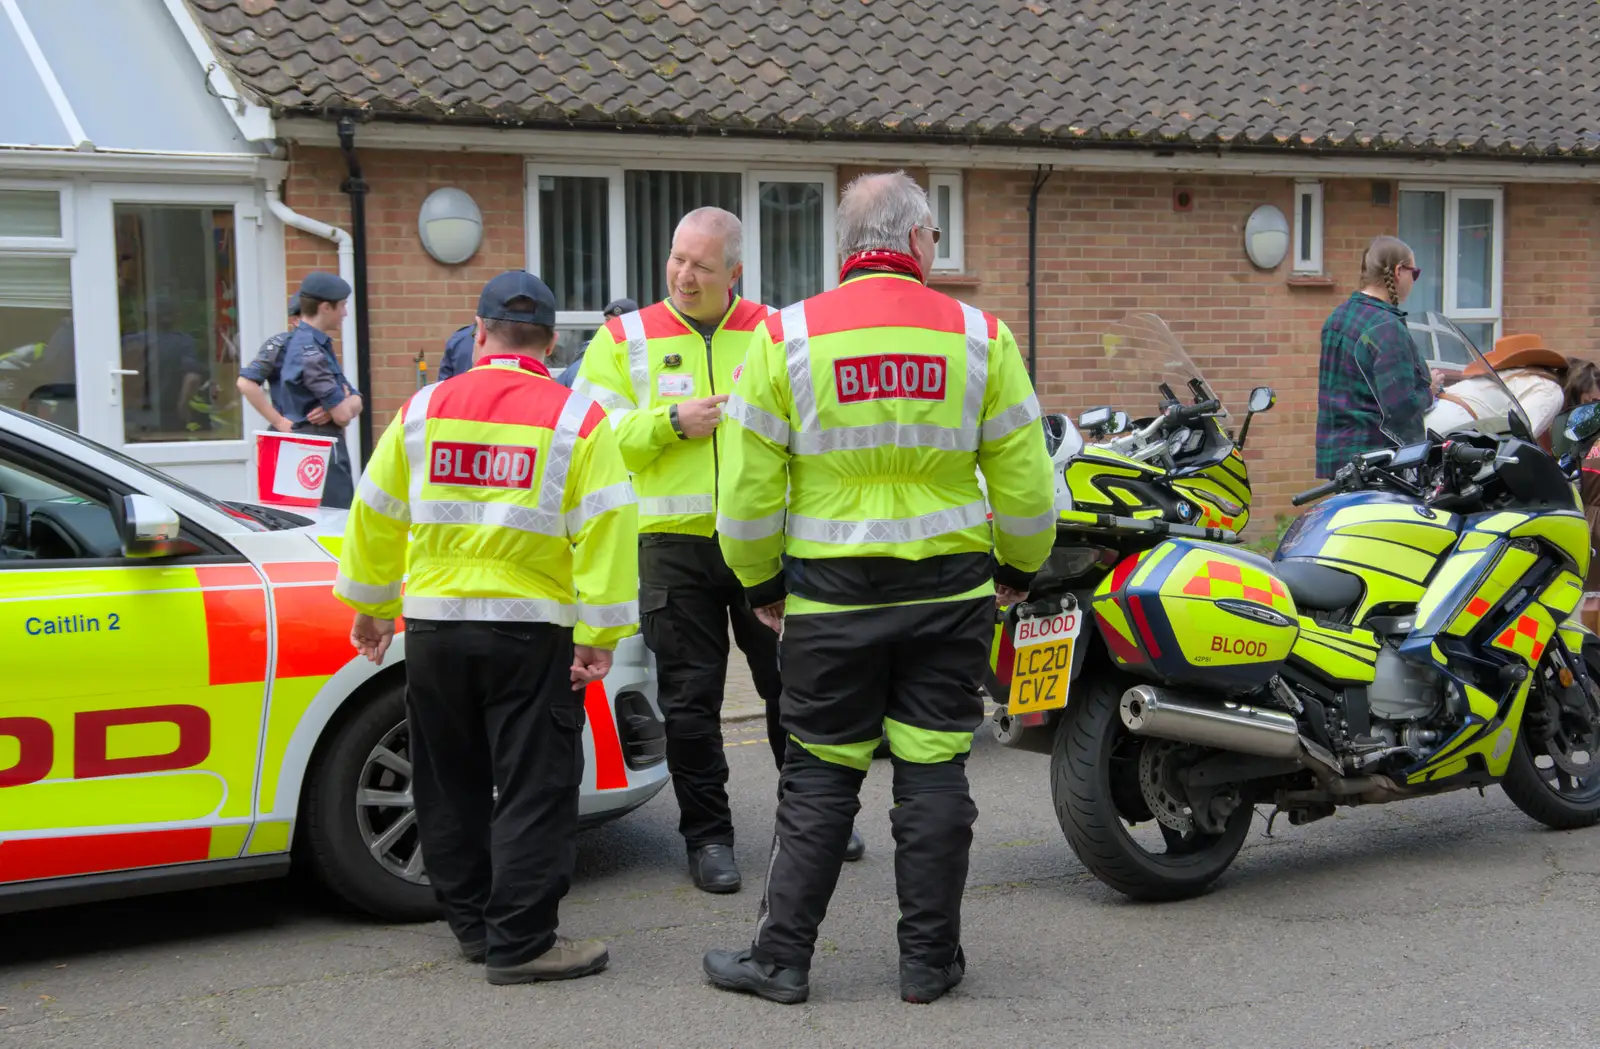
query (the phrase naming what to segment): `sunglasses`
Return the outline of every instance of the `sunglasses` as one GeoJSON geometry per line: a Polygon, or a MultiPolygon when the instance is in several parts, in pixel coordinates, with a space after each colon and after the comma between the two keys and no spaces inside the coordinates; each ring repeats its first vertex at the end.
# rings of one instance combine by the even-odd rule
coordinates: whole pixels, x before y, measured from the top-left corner
{"type": "Polygon", "coordinates": [[[1405,271],[1410,273],[1414,281],[1419,281],[1423,272],[1421,268],[1414,266],[1409,266],[1401,265],[1397,267],[1397,272],[1401,271],[1405,271]]]}
{"type": "Polygon", "coordinates": [[[940,241],[942,235],[942,231],[939,227],[928,225],[918,224],[913,228],[923,229],[928,231],[932,234],[934,243],[937,245],[940,241]]]}

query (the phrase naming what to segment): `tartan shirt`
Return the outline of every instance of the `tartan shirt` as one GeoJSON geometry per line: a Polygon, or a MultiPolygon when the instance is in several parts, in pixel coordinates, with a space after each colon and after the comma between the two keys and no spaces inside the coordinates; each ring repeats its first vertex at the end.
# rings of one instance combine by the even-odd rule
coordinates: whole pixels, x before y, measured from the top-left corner
{"type": "Polygon", "coordinates": [[[1401,308],[1358,291],[1330,314],[1322,329],[1316,442],[1316,471],[1318,478],[1331,478],[1337,469],[1361,453],[1418,442],[1425,437],[1424,416],[1432,401],[1430,375],[1412,339],[1401,308]]]}

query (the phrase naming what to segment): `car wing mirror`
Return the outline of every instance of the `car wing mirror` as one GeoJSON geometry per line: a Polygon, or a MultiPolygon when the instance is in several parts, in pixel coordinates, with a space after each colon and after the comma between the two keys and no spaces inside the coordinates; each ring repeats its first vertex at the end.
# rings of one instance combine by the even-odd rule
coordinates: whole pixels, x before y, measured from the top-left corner
{"type": "Polygon", "coordinates": [[[141,494],[129,494],[116,501],[117,524],[123,555],[129,558],[150,558],[174,556],[199,552],[199,548],[192,542],[181,537],[181,521],[176,511],[154,498],[141,494]]]}

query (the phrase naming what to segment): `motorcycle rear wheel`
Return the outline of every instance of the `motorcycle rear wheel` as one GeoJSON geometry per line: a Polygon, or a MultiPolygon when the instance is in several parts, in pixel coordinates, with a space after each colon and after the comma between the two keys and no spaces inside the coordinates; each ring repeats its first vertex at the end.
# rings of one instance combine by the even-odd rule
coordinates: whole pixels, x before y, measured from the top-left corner
{"type": "MultiPolygon", "coordinates": [[[[1553,737],[1546,742],[1533,740],[1526,721],[1521,727],[1501,787],[1510,799],[1525,814],[1548,827],[1559,830],[1581,829],[1600,823],[1600,759],[1596,753],[1600,739],[1593,722],[1583,726],[1568,712],[1558,720],[1553,737]],[[1574,753],[1583,753],[1593,771],[1583,777],[1561,767],[1564,758],[1569,767],[1574,753]]],[[[1585,664],[1592,682],[1600,682],[1600,652],[1592,645],[1586,646],[1585,664]]],[[[1595,705],[1600,698],[1591,694],[1590,702],[1595,705]]]]}
{"type": "Polygon", "coordinates": [[[1148,739],[1130,734],[1122,724],[1118,711],[1122,692],[1135,681],[1109,670],[1082,677],[1057,728],[1051,760],[1052,798],[1062,830],[1078,859],[1103,883],[1136,900],[1158,902],[1191,898],[1204,892],[1229,867],[1244,843],[1254,813],[1248,794],[1228,818],[1221,835],[1207,835],[1196,831],[1184,836],[1162,825],[1163,852],[1148,851],[1129,832],[1129,825],[1154,820],[1144,804],[1135,778],[1131,791],[1126,778],[1139,766],[1139,752],[1148,739]]]}

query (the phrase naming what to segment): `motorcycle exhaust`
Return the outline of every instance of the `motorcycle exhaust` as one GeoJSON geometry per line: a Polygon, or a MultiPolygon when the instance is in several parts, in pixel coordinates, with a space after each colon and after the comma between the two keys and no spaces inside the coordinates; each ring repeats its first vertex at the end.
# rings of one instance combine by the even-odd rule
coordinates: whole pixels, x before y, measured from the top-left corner
{"type": "Polygon", "coordinates": [[[1120,704],[1120,718],[1130,732],[1262,757],[1296,759],[1304,753],[1296,720],[1287,713],[1232,703],[1212,703],[1181,698],[1170,692],[1147,685],[1139,685],[1125,691],[1120,704]]]}

